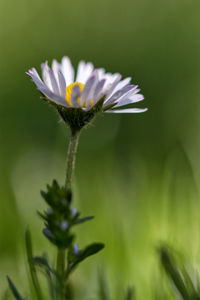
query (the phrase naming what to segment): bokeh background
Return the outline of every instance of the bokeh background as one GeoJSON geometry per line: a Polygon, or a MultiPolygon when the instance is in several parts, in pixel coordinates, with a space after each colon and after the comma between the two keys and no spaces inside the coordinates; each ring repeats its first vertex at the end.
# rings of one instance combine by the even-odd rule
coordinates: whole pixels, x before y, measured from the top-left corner
{"type": "Polygon", "coordinates": [[[184,261],[197,270],[200,260],[200,208],[199,204],[200,156],[200,2],[196,0],[124,0],[78,1],[28,0],[12,1],[0,0],[0,142],[0,288],[2,296],[7,287],[5,275],[9,274],[21,290],[27,294],[28,288],[23,236],[26,225],[31,229],[34,241],[34,249],[37,254],[48,250],[55,260],[55,250],[41,235],[42,224],[35,212],[44,207],[39,192],[54,178],[62,182],[64,177],[66,152],[69,132],[54,110],[39,99],[39,94],[25,72],[34,65],[39,71],[41,62],[68,55],[75,66],[80,59],[93,62],[96,67],[104,67],[111,72],[121,72],[125,77],[131,76],[134,83],[139,84],[146,99],[136,107],[148,107],[148,113],[133,115],[104,115],[99,117],[89,129],[84,131],[80,140],[75,176],[75,206],[79,207],[84,215],[95,215],[95,220],[78,229],[80,247],[91,241],[104,241],[107,245],[103,252],[84,263],[74,275],[74,281],[78,282],[78,292],[82,299],[94,299],[98,291],[97,276],[100,266],[106,274],[112,300],[121,299],[127,285],[135,286],[137,299],[174,299],[167,280],[160,270],[156,248],[160,242],[165,242],[176,249],[184,257],[184,261]]]}

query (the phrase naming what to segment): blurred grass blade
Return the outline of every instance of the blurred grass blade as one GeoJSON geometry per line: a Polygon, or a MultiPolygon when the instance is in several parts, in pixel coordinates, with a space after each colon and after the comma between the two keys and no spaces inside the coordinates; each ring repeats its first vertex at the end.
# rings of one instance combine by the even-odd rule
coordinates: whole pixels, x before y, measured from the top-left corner
{"type": "Polygon", "coordinates": [[[25,233],[25,238],[26,250],[29,267],[30,272],[32,281],[34,286],[36,295],[38,299],[38,300],[42,300],[43,299],[42,295],[41,290],[38,279],[35,266],[33,262],[33,258],[32,247],[31,235],[29,229],[27,229],[25,233]]]}
{"type": "Polygon", "coordinates": [[[159,248],[160,257],[161,263],[165,271],[183,298],[184,300],[188,300],[191,299],[188,291],[184,281],[180,274],[180,273],[175,262],[169,253],[167,249],[163,246],[159,248]]]}
{"type": "Polygon", "coordinates": [[[129,287],[127,291],[127,293],[125,299],[126,300],[134,300],[135,298],[135,296],[133,288],[131,288],[129,287]]]}
{"type": "Polygon", "coordinates": [[[98,275],[99,291],[99,300],[109,300],[109,293],[107,284],[105,276],[103,271],[101,270],[100,270],[98,275]]]}
{"type": "MultiPolygon", "coordinates": [[[[195,288],[194,284],[190,276],[184,266],[182,266],[181,270],[183,271],[181,272],[182,274],[187,287],[187,291],[188,290],[190,291],[190,295],[194,295],[196,298],[197,292],[195,288]]],[[[198,281],[198,276],[199,277],[197,274],[196,280],[198,281]]],[[[199,297],[198,298],[199,300],[199,297]]]]}
{"type": "Polygon", "coordinates": [[[16,300],[24,300],[24,299],[20,294],[15,286],[9,277],[7,276],[8,283],[11,291],[16,300]]]}

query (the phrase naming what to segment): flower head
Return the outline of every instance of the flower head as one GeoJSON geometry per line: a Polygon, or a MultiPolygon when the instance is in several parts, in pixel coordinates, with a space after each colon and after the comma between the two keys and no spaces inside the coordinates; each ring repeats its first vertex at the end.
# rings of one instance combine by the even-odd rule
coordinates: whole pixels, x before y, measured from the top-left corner
{"type": "Polygon", "coordinates": [[[143,95],[138,93],[140,90],[137,85],[130,84],[131,77],[121,80],[122,76],[118,73],[113,74],[109,73],[106,73],[104,69],[94,69],[93,63],[81,61],[79,62],[76,74],[69,58],[64,56],[60,64],[55,60],[53,60],[51,69],[46,62],[41,65],[42,71],[42,80],[35,68],[30,69],[27,73],[30,76],[40,92],[44,95],[47,100],[56,105],[58,109],[65,121],[69,122],[68,111],[75,109],[80,112],[81,111],[85,117],[87,112],[91,116],[98,110],[109,113],[137,113],[146,111],[148,109],[128,108],[124,108],[124,106],[140,101],[144,99],[143,95]]]}

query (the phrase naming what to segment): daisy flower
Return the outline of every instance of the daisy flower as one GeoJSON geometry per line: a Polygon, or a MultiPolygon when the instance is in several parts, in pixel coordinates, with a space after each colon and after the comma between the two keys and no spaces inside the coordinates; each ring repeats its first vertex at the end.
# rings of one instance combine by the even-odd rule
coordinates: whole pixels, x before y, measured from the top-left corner
{"type": "Polygon", "coordinates": [[[140,90],[137,85],[130,84],[131,78],[129,77],[121,80],[122,76],[118,73],[113,74],[105,72],[104,68],[94,69],[93,63],[81,61],[79,62],[76,74],[69,58],[64,56],[59,64],[56,60],[53,60],[51,69],[48,65],[48,61],[41,65],[42,73],[42,80],[35,68],[30,69],[27,73],[35,84],[40,92],[44,95],[47,100],[56,105],[59,109],[67,111],[69,109],[78,109],[84,112],[92,112],[99,102],[101,105],[101,111],[109,113],[138,113],[146,111],[148,109],[130,108],[125,108],[126,105],[135,103],[144,99],[143,95],[139,93],[140,90]]]}

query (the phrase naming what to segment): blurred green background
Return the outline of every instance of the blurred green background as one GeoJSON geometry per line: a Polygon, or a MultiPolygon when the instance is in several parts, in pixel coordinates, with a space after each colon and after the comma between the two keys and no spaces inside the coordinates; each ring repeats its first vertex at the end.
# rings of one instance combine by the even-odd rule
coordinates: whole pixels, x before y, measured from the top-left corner
{"type": "Polygon", "coordinates": [[[197,268],[200,261],[200,208],[199,204],[200,156],[200,84],[200,2],[196,0],[133,0],[69,1],[37,0],[33,1],[23,0],[16,1],[0,0],[0,42],[0,202],[0,289],[2,294],[7,286],[5,275],[9,274],[23,292],[28,290],[23,235],[27,224],[31,229],[34,240],[35,253],[39,253],[48,249],[55,259],[55,249],[45,241],[41,233],[42,224],[35,212],[44,207],[38,191],[54,178],[64,181],[65,159],[69,132],[53,109],[41,101],[36,88],[24,72],[34,65],[39,71],[41,62],[55,58],[59,60],[65,55],[69,55],[75,67],[80,59],[93,62],[96,67],[103,67],[108,71],[121,73],[125,77],[132,76],[134,83],[139,84],[146,99],[135,107],[148,107],[148,113],[133,115],[104,115],[99,117],[91,127],[82,133],[77,159],[75,179],[76,206],[80,208],[83,214],[91,214],[97,216],[92,224],[87,224],[78,230],[80,246],[92,241],[105,241],[106,245],[104,252],[89,260],[74,275],[74,281],[78,281],[81,299],[94,299],[97,292],[97,272],[100,265],[106,273],[113,300],[120,299],[127,285],[135,285],[137,299],[173,299],[168,283],[160,271],[155,248],[162,241],[167,242],[180,252],[186,262],[197,268]]]}

